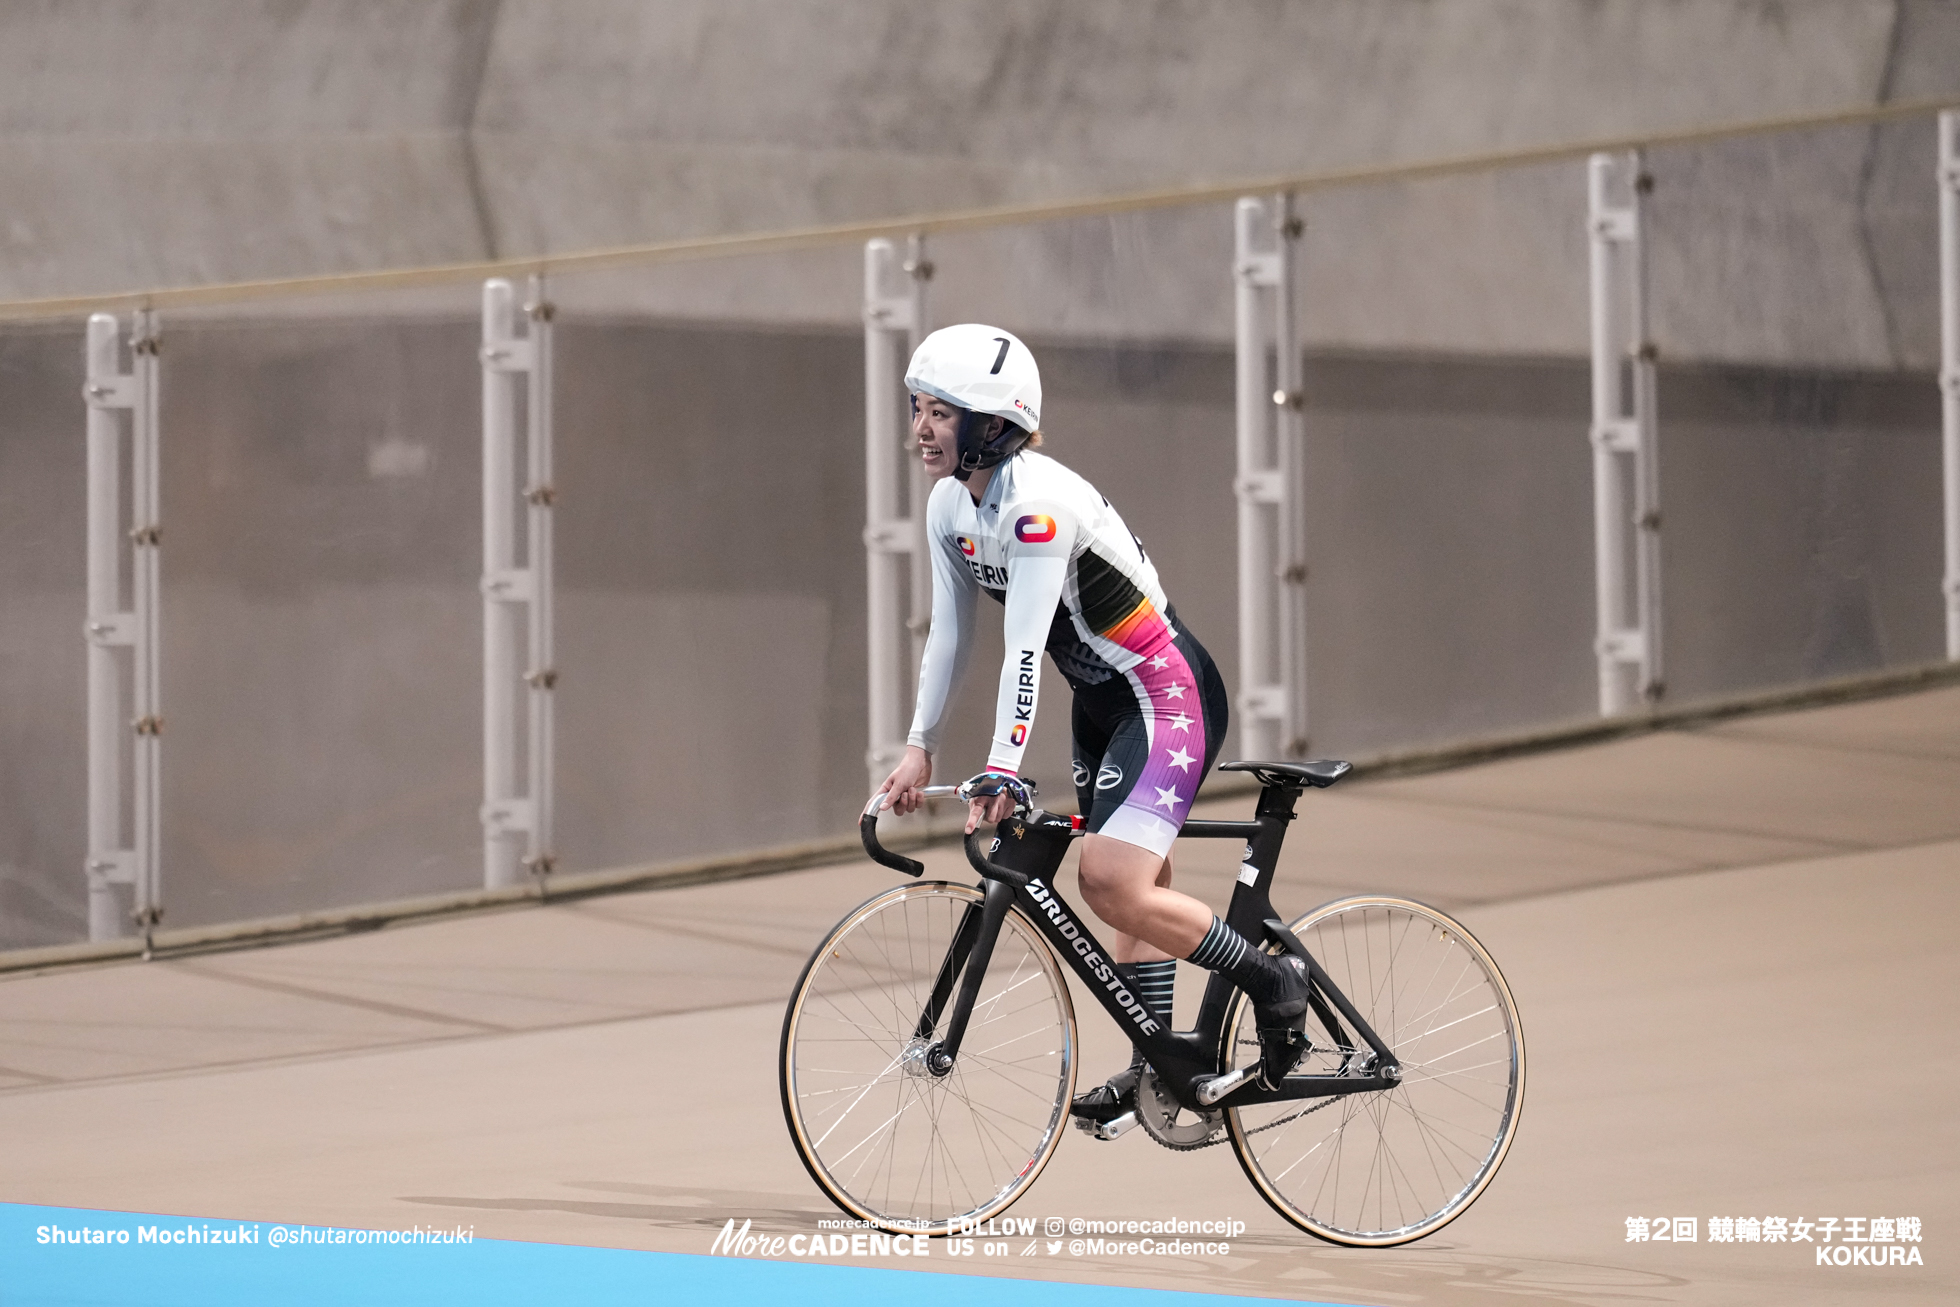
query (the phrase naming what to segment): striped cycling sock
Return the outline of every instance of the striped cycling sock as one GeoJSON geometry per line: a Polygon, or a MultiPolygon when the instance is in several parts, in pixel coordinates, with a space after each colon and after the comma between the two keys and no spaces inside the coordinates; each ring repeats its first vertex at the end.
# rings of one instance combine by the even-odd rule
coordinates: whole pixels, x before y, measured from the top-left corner
{"type": "MultiPolygon", "coordinates": [[[[1125,985],[1144,1005],[1166,1030],[1170,1029],[1176,960],[1166,959],[1153,962],[1117,964],[1115,970],[1125,985]]],[[[1146,1059],[1141,1048],[1133,1048],[1131,1071],[1141,1071],[1146,1059]]]]}
{"type": "MultiPolygon", "coordinates": [[[[1148,964],[1116,963],[1114,969],[1121,986],[1136,996],[1149,1008],[1149,1000],[1144,995],[1143,981],[1140,974],[1141,967],[1148,964]]],[[[1119,1078],[1124,1075],[1130,1076],[1129,1086],[1134,1087],[1134,1075],[1142,1069],[1145,1059],[1141,1049],[1133,1047],[1133,1056],[1127,1072],[1119,1073],[1119,1078]]]]}
{"type": "Polygon", "coordinates": [[[1278,996],[1286,982],[1273,961],[1215,915],[1211,926],[1204,939],[1188,958],[1193,964],[1223,974],[1257,1003],[1270,1002],[1278,996]]]}
{"type": "Polygon", "coordinates": [[[1133,990],[1164,1028],[1169,1029],[1172,1023],[1176,960],[1171,959],[1134,964],[1136,979],[1133,990]]]}
{"type": "Polygon", "coordinates": [[[1214,915],[1209,931],[1187,960],[1207,970],[1230,972],[1233,967],[1239,964],[1250,947],[1244,938],[1214,915]]]}

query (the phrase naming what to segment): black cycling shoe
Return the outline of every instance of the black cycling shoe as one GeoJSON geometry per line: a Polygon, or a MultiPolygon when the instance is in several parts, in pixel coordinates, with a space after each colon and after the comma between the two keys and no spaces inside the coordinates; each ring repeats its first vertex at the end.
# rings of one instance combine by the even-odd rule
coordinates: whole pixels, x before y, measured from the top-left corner
{"type": "Polygon", "coordinates": [[[1070,1110],[1072,1115],[1098,1124],[1105,1124],[1135,1109],[1137,1084],[1140,1076],[1140,1067],[1133,1063],[1130,1067],[1114,1075],[1105,1083],[1076,1096],[1071,1102],[1070,1110]]]}
{"type": "Polygon", "coordinates": [[[1261,1078],[1267,1088],[1275,1088],[1293,1069],[1312,1047],[1304,1032],[1306,1017],[1309,1010],[1310,977],[1304,962],[1290,954],[1282,954],[1274,960],[1286,981],[1281,992],[1272,1002],[1254,1005],[1254,1020],[1262,1051],[1261,1078]]]}

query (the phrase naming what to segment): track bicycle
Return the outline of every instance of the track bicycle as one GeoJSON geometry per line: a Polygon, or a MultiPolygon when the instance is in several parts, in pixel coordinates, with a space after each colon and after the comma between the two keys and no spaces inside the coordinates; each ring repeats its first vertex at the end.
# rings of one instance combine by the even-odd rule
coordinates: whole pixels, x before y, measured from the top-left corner
{"type": "MultiPolygon", "coordinates": [[[[1110,1140],[1137,1126],[1163,1146],[1184,1151],[1228,1142],[1260,1196],[1296,1227],[1339,1245],[1388,1247],[1428,1236],[1467,1209],[1489,1184],[1515,1136],[1525,1081],[1525,1055],[1516,1003],[1490,954],[1448,914],[1402,897],[1363,895],[1334,900],[1284,925],[1268,899],[1286,829],[1305,789],[1330,787],[1351,769],[1347,762],[1227,762],[1219,770],[1251,772],[1261,787],[1253,821],[1187,820],[1182,837],[1243,839],[1245,855],[1225,920],[1248,939],[1303,960],[1312,983],[1305,1053],[1284,1077],[1265,1076],[1250,1003],[1223,975],[1211,974],[1193,1029],[1166,1030],[1116,975],[1109,955],[1052,880],[1082,820],[1034,808],[1032,785],[994,774],[924,791],[930,798],[1013,793],[1014,813],[964,842],[979,885],[927,880],[883,891],[847,914],[815,950],[792,991],[780,1038],[780,1090],[793,1145],[815,1182],[844,1212],[893,1233],[953,1234],[1002,1213],[1028,1190],[1062,1139],[1074,1090],[1078,1041],[1065,965],[1146,1057],[1134,1112],[1085,1130],[1110,1140]]],[[[865,850],[882,865],[919,878],[924,866],[878,843],[876,797],[859,820],[865,850]]]]}

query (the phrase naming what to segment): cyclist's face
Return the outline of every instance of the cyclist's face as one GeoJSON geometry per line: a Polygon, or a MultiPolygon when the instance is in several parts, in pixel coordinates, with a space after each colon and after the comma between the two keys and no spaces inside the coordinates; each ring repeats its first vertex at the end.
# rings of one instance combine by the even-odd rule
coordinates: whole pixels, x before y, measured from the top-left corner
{"type": "Polygon", "coordinates": [[[957,465],[957,435],[963,411],[929,394],[916,393],[912,396],[913,414],[912,432],[917,442],[924,467],[929,477],[936,480],[951,475],[957,465]]]}

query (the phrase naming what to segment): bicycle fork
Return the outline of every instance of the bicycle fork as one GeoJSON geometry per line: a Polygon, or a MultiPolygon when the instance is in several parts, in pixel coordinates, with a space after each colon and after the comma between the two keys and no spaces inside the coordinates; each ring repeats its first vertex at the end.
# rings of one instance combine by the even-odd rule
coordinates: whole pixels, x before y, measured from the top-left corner
{"type": "Polygon", "coordinates": [[[966,907],[938,974],[932,992],[915,1028],[915,1039],[930,1039],[939,1022],[957,979],[960,987],[942,1038],[925,1052],[925,1067],[936,1077],[946,1076],[954,1065],[1004,919],[1016,893],[1015,888],[998,880],[985,880],[983,903],[966,907]]]}

